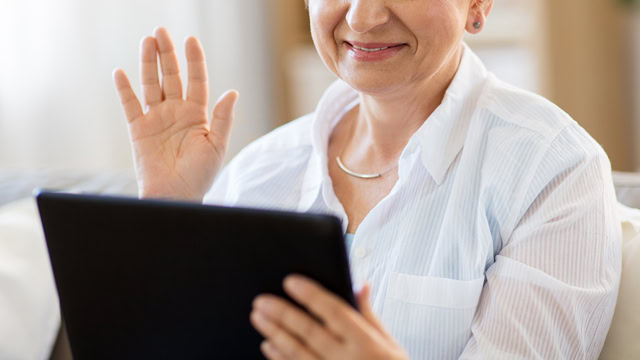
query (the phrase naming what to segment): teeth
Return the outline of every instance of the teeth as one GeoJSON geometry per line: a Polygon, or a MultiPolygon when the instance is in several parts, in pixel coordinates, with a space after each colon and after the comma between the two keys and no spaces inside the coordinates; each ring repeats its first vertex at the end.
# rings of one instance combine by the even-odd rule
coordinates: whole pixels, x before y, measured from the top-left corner
{"type": "Polygon", "coordinates": [[[368,48],[364,48],[353,45],[352,46],[357,49],[368,52],[374,52],[386,49],[390,48],[389,47],[377,48],[370,49],[368,48]]]}

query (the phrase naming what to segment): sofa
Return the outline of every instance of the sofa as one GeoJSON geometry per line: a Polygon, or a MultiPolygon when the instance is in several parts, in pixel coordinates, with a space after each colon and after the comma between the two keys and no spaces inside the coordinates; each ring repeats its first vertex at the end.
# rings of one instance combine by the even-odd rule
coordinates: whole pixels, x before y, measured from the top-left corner
{"type": "MultiPolygon", "coordinates": [[[[53,359],[58,360],[71,359],[71,354],[59,313],[57,295],[50,270],[46,249],[35,203],[31,195],[34,188],[64,189],[71,191],[110,194],[136,195],[137,188],[133,172],[128,171],[98,174],[55,171],[0,171],[0,287],[0,317],[14,323],[15,327],[0,326],[0,359],[53,359]]],[[[614,319],[601,355],[600,359],[640,359],[640,341],[636,338],[640,332],[640,245],[640,210],[640,173],[628,173],[614,172],[614,181],[619,202],[619,213],[623,235],[623,275],[614,319]]]]}
{"type": "Polygon", "coordinates": [[[38,213],[32,194],[34,188],[64,189],[69,191],[111,194],[137,195],[137,187],[133,171],[125,171],[96,174],[85,172],[55,171],[35,170],[31,171],[2,170],[0,176],[0,359],[71,359],[68,343],[65,334],[61,329],[59,306],[38,213]]]}

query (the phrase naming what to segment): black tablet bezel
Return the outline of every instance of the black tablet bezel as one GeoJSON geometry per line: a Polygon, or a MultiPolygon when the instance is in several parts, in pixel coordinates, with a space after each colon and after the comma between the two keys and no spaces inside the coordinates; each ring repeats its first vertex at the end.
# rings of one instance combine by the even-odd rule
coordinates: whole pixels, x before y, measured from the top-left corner
{"type": "Polygon", "coordinates": [[[340,220],[333,216],[258,209],[226,207],[162,200],[142,200],[128,197],[64,193],[41,190],[36,196],[72,351],[75,359],[92,358],[186,357],[191,358],[209,357],[262,358],[258,347],[261,337],[249,325],[250,297],[246,294],[236,301],[221,297],[216,301],[207,285],[224,283],[227,276],[243,279],[244,284],[236,282],[228,287],[230,292],[238,293],[260,281],[255,277],[264,277],[264,288],[254,294],[267,292],[288,298],[281,289],[281,280],[286,273],[298,273],[314,278],[355,307],[347,257],[340,220]],[[246,318],[231,322],[229,309],[209,309],[202,302],[209,299],[246,310],[246,318]],[[133,305],[131,296],[139,296],[145,300],[133,305]],[[225,250],[229,252],[222,256],[208,252],[225,250]],[[221,277],[212,268],[227,273],[221,277]],[[162,310],[162,306],[171,307],[171,313],[162,310]],[[200,313],[205,319],[191,319],[200,313]],[[163,272],[163,280],[153,276],[163,272]],[[163,293],[164,297],[153,291],[154,287],[163,293]],[[167,314],[165,319],[158,319],[158,314],[167,314]],[[140,306],[140,310],[132,311],[131,306],[140,306]],[[219,263],[207,261],[209,255],[219,263]],[[245,268],[257,263],[259,268],[245,268]],[[194,310],[189,304],[203,308],[194,310]],[[219,238],[212,241],[214,232],[219,238]],[[183,239],[175,238],[185,234],[183,239]]]}

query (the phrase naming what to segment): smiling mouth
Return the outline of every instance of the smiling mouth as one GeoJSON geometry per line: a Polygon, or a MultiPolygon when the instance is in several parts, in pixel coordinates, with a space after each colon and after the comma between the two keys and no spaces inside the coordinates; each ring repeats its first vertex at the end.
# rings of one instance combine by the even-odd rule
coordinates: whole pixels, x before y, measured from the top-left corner
{"type": "Polygon", "coordinates": [[[385,46],[376,45],[379,47],[371,47],[358,46],[353,43],[345,41],[346,43],[355,49],[362,51],[369,52],[376,52],[392,48],[399,47],[404,45],[406,44],[392,44],[385,46]]]}
{"type": "Polygon", "coordinates": [[[391,47],[373,48],[366,48],[360,47],[353,45],[351,45],[355,48],[359,50],[370,52],[375,52],[383,50],[390,48],[391,47]]]}

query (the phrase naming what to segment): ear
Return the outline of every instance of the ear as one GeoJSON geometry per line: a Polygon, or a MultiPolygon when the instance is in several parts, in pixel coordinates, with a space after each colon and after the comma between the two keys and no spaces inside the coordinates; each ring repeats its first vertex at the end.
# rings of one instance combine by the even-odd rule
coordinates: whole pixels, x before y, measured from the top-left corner
{"type": "Polygon", "coordinates": [[[469,10],[469,14],[467,19],[467,23],[465,27],[466,31],[473,35],[480,33],[484,27],[486,23],[488,17],[491,11],[493,6],[494,0],[471,0],[471,5],[469,10]]]}

